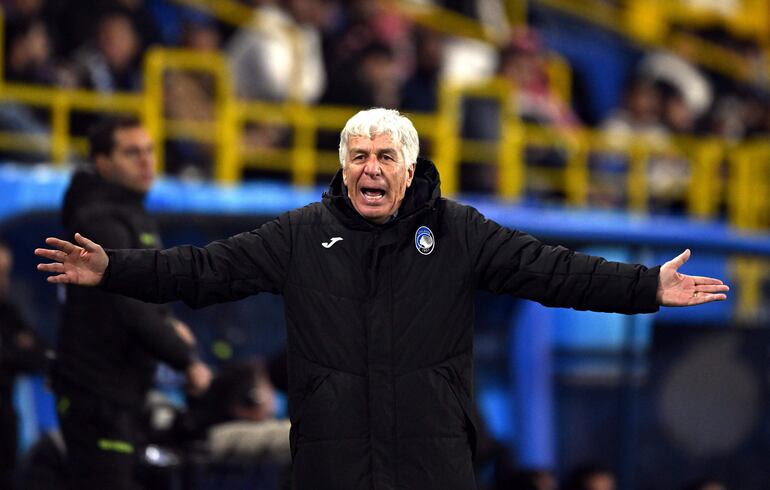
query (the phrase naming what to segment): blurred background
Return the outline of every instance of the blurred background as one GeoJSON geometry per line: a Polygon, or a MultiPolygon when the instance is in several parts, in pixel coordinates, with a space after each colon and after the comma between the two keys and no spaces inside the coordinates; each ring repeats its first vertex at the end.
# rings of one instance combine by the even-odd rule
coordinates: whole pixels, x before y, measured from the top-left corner
{"type": "MultiPolygon", "coordinates": [[[[8,294],[43,340],[53,346],[58,322],[57,290],[35,271],[32,250],[48,236],[62,234],[58,210],[73,167],[87,158],[87,129],[105,112],[138,115],[154,137],[160,178],[147,202],[159,220],[164,244],[203,243],[255,227],[284,211],[316,200],[339,165],[336,147],[342,125],[359,109],[380,106],[403,110],[421,133],[421,153],[437,162],[444,195],[472,204],[494,220],[553,242],[617,260],[659,264],[689,247],[695,252],[683,272],[721,277],[733,288],[728,302],[634,317],[547,309],[510,298],[479,295],[477,303],[475,396],[484,431],[477,464],[480,489],[770,489],[769,303],[770,203],[770,0],[3,0],[0,21],[0,235],[15,255],[8,294]]],[[[206,361],[216,370],[235,360],[280,358],[285,337],[281,298],[263,295],[194,312],[175,304],[176,313],[193,328],[206,361]]],[[[161,488],[278,488],[250,462],[220,466],[189,458],[171,442],[160,446],[179,458],[148,458],[147,466],[167,472],[161,488]]],[[[13,400],[20,412],[21,457],[58,426],[44,374],[16,377],[13,400]]],[[[157,387],[180,413],[186,409],[179,376],[161,368],[157,387]]]]}

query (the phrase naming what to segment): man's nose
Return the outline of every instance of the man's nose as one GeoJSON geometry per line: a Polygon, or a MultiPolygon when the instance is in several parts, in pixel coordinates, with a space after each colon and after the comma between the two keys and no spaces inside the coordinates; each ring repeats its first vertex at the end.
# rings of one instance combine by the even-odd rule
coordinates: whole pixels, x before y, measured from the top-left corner
{"type": "Polygon", "coordinates": [[[364,171],[367,175],[373,176],[377,176],[381,174],[381,169],[380,164],[376,156],[377,155],[370,155],[367,160],[365,164],[364,171]]]}

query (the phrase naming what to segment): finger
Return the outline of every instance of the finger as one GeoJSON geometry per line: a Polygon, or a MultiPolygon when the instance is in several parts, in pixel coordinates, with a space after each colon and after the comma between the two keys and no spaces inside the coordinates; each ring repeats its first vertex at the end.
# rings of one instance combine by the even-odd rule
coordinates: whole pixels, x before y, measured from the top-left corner
{"type": "Polygon", "coordinates": [[[695,291],[699,293],[715,293],[726,292],[730,290],[729,286],[719,284],[721,285],[700,285],[695,287],[695,291]]]}
{"type": "Polygon", "coordinates": [[[692,298],[690,302],[691,305],[697,305],[717,301],[723,301],[727,299],[727,296],[724,294],[714,294],[704,293],[692,298]]]}
{"type": "Polygon", "coordinates": [[[56,262],[58,263],[48,263],[44,264],[42,263],[37,265],[37,269],[41,271],[55,273],[64,273],[64,268],[63,264],[56,262]]]}
{"type": "Polygon", "coordinates": [[[89,252],[97,252],[100,247],[95,243],[89,239],[83,236],[79,233],[75,233],[75,240],[89,252]]]}
{"type": "Polygon", "coordinates": [[[715,278],[700,276],[686,276],[693,279],[696,285],[713,284],[723,284],[722,280],[715,278]]]}
{"type": "Polygon", "coordinates": [[[687,249],[669,262],[676,267],[674,268],[678,269],[687,262],[689,258],[691,253],[689,249],[687,249]]]}
{"type": "Polygon", "coordinates": [[[49,283],[62,284],[70,283],[71,282],[68,277],[64,274],[57,274],[59,275],[51,276],[47,277],[47,280],[49,283]]]}
{"type": "Polygon", "coordinates": [[[45,240],[46,244],[47,244],[63,251],[68,254],[71,253],[77,249],[75,245],[67,241],[63,240],[54,237],[50,237],[45,240]]]}
{"type": "Polygon", "coordinates": [[[34,253],[39,256],[42,257],[60,262],[64,261],[66,257],[66,253],[60,250],[56,250],[37,248],[34,253]]]}

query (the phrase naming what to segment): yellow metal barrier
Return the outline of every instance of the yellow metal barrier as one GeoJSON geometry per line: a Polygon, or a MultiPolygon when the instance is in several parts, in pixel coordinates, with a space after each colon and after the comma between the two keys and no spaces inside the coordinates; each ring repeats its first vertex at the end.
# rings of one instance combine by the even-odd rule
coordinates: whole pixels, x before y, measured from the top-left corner
{"type": "Polygon", "coordinates": [[[723,75],[741,81],[757,82],[759,75],[751,62],[741,57],[739,53],[714,42],[673,29],[673,25],[705,25],[720,23],[740,37],[753,36],[764,49],[765,53],[770,52],[770,0],[739,0],[735,13],[727,15],[716,14],[712,11],[689,7],[689,3],[678,0],[665,1],[659,0],[627,0],[623,2],[609,2],[602,0],[537,0],[538,3],[570,14],[624,36],[629,36],[649,46],[661,47],[684,53],[700,65],[718,72],[723,75]]]}
{"type": "MultiPolygon", "coordinates": [[[[338,163],[335,152],[317,149],[317,131],[339,129],[356,109],[348,107],[312,107],[294,103],[282,104],[236,101],[226,60],[222,56],[177,50],[153,49],[147,55],[145,61],[145,92],[104,94],[81,90],[69,90],[5,83],[0,92],[0,99],[50,109],[51,132],[49,136],[0,133],[0,147],[17,150],[45,148],[54,162],[63,163],[71,152],[84,152],[84,142],[71,136],[69,125],[73,111],[127,112],[140,115],[157,142],[159,167],[164,168],[163,142],[168,139],[188,139],[213,146],[214,177],[221,182],[232,183],[239,180],[245,168],[272,168],[290,172],[294,183],[304,185],[315,182],[318,172],[332,172],[338,163]],[[208,72],[215,80],[213,120],[167,120],[164,111],[164,75],[170,70],[190,70],[208,72]],[[245,127],[254,123],[285,126],[292,134],[292,143],[285,149],[244,149],[242,135],[245,127]]],[[[439,110],[434,114],[411,114],[422,136],[432,141],[432,155],[438,164],[446,194],[454,194],[460,190],[459,164],[470,153],[497,166],[499,179],[498,194],[509,199],[520,198],[531,176],[542,170],[526,165],[525,150],[528,146],[552,147],[565,155],[563,168],[549,169],[568,203],[579,206],[591,203],[592,181],[598,173],[589,165],[593,155],[603,152],[617,152],[626,163],[625,195],[630,209],[645,211],[649,202],[649,160],[662,152],[668,152],[690,161],[691,182],[683,197],[691,214],[703,217],[714,217],[725,201],[731,222],[741,227],[754,228],[767,226],[765,193],[749,191],[756,188],[758,168],[766,171],[770,157],[769,145],[761,141],[728,147],[723,141],[690,139],[673,141],[668,149],[655,149],[640,140],[620,149],[602,134],[586,130],[568,132],[522,125],[509,107],[515,89],[505,81],[495,80],[487,84],[468,87],[445,86],[440,89],[439,110]],[[489,97],[501,106],[499,139],[485,142],[463,140],[460,135],[462,98],[470,96],[489,97]],[[723,184],[722,161],[727,161],[730,169],[723,184]]]]}
{"type": "MultiPolygon", "coordinates": [[[[35,107],[42,107],[50,110],[50,121],[51,129],[50,140],[48,144],[51,161],[57,164],[63,164],[70,152],[83,146],[73,145],[70,133],[70,117],[74,111],[105,112],[115,112],[136,114],[142,116],[145,105],[144,95],[125,93],[104,94],[83,90],[59,89],[8,83],[4,83],[0,92],[0,100],[10,101],[35,107]]],[[[46,146],[45,142],[39,141],[42,145],[46,146]]]]}

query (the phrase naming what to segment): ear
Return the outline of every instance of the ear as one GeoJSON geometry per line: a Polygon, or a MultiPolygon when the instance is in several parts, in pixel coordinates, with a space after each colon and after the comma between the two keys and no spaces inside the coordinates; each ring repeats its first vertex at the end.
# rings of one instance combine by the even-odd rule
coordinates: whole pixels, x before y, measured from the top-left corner
{"type": "Polygon", "coordinates": [[[110,168],[110,160],[107,155],[101,154],[97,154],[94,158],[94,163],[98,172],[100,176],[105,177],[109,174],[110,168]]]}
{"type": "Polygon", "coordinates": [[[411,163],[407,168],[407,173],[406,188],[410,187],[414,177],[416,165],[416,163],[411,163]]]}
{"type": "Polygon", "coordinates": [[[342,175],[343,183],[346,187],[347,185],[347,166],[343,166],[342,169],[342,175]]]}

